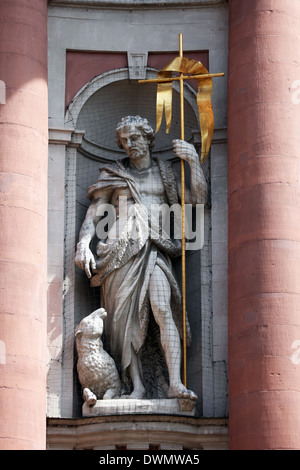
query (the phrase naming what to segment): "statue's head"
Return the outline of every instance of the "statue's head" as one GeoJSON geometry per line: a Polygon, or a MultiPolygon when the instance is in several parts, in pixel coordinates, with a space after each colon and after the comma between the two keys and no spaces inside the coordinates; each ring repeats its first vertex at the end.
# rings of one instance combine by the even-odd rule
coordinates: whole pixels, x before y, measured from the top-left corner
{"type": "Polygon", "coordinates": [[[118,124],[116,128],[116,142],[118,146],[122,149],[123,147],[122,143],[120,139],[120,131],[126,127],[130,126],[134,126],[141,132],[145,139],[148,145],[149,150],[150,154],[154,146],[154,132],[147,119],[139,116],[128,116],[123,118],[118,124]]]}

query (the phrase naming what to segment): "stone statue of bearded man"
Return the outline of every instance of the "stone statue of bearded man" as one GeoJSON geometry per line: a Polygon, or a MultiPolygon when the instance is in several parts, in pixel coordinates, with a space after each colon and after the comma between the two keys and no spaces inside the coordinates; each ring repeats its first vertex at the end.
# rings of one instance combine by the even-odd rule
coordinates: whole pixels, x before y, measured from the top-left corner
{"type": "MultiPolygon", "coordinates": [[[[168,373],[168,385],[166,396],[170,398],[189,398],[196,401],[196,395],[182,384],[180,372],[181,360],[182,309],[180,291],[172,270],[171,257],[180,256],[180,243],[162,236],[158,221],[149,218],[149,213],[153,205],[180,203],[181,185],[180,180],[173,171],[171,163],[153,159],[151,153],[154,141],[154,133],[147,120],[137,116],[129,116],[122,119],[116,130],[116,143],[125,151],[128,157],[100,168],[100,177],[88,190],[88,196],[91,202],[80,232],[76,255],[76,264],[83,269],[91,280],[91,286],[101,286],[101,302],[107,313],[105,329],[109,344],[109,351],[119,368],[124,385],[131,387],[127,391],[127,398],[145,398],[146,394],[141,357],[141,352],[145,343],[150,320],[154,320],[159,329],[161,346],[168,373]],[[107,205],[111,204],[116,212],[116,218],[108,230],[106,238],[98,241],[95,255],[90,248],[90,243],[97,234],[97,226],[104,212],[98,209],[107,205]],[[126,201],[126,211],[121,210],[122,201],[126,201]]],[[[190,189],[186,188],[186,204],[202,204],[206,201],[207,185],[199,161],[199,157],[194,147],[186,142],[179,140],[174,140],[173,145],[174,154],[189,163],[191,174],[190,189]]]]}

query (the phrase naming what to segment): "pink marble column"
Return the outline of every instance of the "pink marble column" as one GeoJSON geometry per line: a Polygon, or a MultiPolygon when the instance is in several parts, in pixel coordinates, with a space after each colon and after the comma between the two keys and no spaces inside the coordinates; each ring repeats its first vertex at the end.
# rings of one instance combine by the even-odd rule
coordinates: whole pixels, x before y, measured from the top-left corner
{"type": "Polygon", "coordinates": [[[300,103],[297,82],[300,78],[299,32],[300,28],[300,2],[296,0],[230,0],[228,97],[229,179],[228,193],[229,215],[229,428],[231,449],[299,449],[300,439],[300,192],[299,160],[300,156],[300,103]]]}
{"type": "Polygon", "coordinates": [[[0,330],[0,449],[44,449],[46,438],[46,326],[47,208],[47,144],[48,138],[47,117],[47,0],[0,0],[0,78],[6,85],[6,102],[0,106],[0,330]]]}

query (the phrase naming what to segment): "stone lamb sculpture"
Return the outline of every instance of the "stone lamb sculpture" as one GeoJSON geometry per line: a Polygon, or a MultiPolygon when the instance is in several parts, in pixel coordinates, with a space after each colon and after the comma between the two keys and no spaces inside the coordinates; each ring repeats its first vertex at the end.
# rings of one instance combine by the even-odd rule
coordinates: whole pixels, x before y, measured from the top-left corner
{"type": "Polygon", "coordinates": [[[118,372],[116,368],[115,363],[111,357],[103,348],[103,344],[101,338],[103,331],[103,319],[107,314],[105,309],[101,308],[96,310],[82,320],[76,329],[75,333],[78,356],[77,369],[80,383],[83,389],[83,396],[88,406],[94,406],[98,399],[108,399],[119,398],[121,394],[121,384],[118,372]]]}

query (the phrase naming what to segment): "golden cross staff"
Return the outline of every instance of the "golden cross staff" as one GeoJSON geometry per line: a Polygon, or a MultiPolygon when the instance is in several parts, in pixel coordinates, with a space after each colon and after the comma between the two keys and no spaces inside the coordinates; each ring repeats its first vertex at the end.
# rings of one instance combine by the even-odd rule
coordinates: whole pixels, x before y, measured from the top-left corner
{"type": "MultiPolygon", "coordinates": [[[[173,81],[179,81],[180,85],[180,110],[181,140],[185,140],[184,125],[184,80],[192,79],[196,79],[198,83],[197,104],[199,116],[201,135],[201,163],[204,162],[209,152],[214,128],[214,120],[211,99],[212,90],[213,88],[212,77],[219,77],[224,76],[224,73],[209,74],[207,70],[200,61],[197,61],[183,57],[183,48],[182,33],[179,36],[179,56],[174,59],[166,66],[158,72],[158,79],[153,79],[139,80],[138,83],[157,83],[157,105],[156,109],[157,119],[156,133],[159,129],[161,124],[164,109],[167,127],[165,132],[168,133],[170,128],[172,117],[172,91],[173,81]],[[172,76],[172,72],[180,72],[179,76],[172,76]]],[[[186,248],[185,241],[185,169],[184,160],[181,158],[181,207],[182,241],[182,298],[183,320],[183,383],[187,388],[186,347],[186,265],[185,252],[186,248]]]]}

